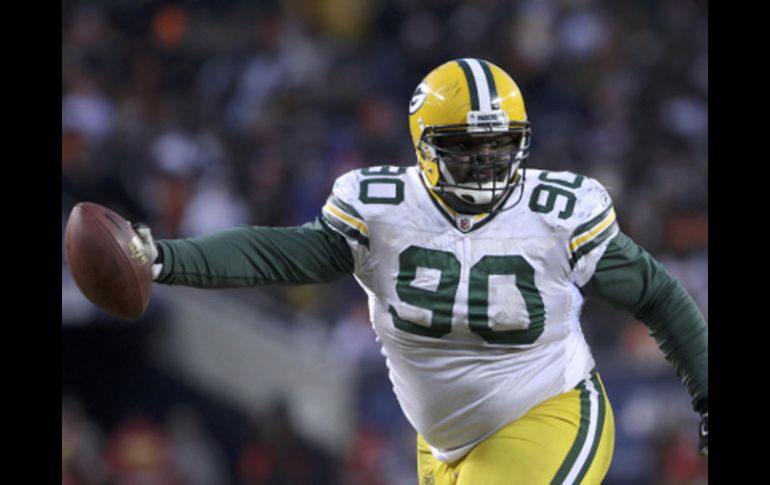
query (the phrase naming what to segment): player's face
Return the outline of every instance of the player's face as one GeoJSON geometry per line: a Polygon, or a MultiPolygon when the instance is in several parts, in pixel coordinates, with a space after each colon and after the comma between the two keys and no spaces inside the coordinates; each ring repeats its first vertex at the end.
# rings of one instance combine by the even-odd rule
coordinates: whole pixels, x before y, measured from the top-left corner
{"type": "Polygon", "coordinates": [[[438,147],[445,165],[458,185],[471,184],[482,184],[494,181],[504,183],[510,176],[510,171],[513,154],[517,147],[515,134],[507,134],[481,135],[461,135],[442,137],[435,142],[438,147]]]}

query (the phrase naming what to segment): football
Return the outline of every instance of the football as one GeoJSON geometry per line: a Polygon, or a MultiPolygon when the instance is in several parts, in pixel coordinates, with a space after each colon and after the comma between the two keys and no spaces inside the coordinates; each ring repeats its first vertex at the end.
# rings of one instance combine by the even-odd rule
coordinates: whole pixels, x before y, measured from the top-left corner
{"type": "Polygon", "coordinates": [[[81,202],[74,207],[68,219],[65,234],[65,258],[68,269],[80,291],[94,304],[113,316],[124,319],[137,320],[144,314],[149,302],[152,285],[151,263],[143,249],[141,240],[132,227],[131,223],[110,209],[95,203],[81,202]]]}

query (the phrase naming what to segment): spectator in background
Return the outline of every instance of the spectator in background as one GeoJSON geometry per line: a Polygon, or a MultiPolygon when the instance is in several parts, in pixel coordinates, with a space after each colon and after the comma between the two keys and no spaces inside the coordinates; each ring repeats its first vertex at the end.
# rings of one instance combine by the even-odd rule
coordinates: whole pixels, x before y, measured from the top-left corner
{"type": "Polygon", "coordinates": [[[107,477],[105,465],[101,457],[101,449],[103,442],[103,432],[91,419],[86,413],[80,398],[73,396],[65,396],[62,401],[62,485],[101,485],[107,477]]]}
{"type": "Polygon", "coordinates": [[[384,360],[379,346],[375,340],[376,335],[369,319],[369,311],[365,301],[361,301],[351,305],[346,314],[333,325],[329,338],[329,352],[350,365],[357,368],[364,367],[368,368],[373,367],[379,368],[384,360]]]}
{"type": "Polygon", "coordinates": [[[173,461],[172,446],[169,436],[163,428],[148,418],[141,416],[130,416],[125,419],[112,434],[104,451],[108,466],[110,483],[117,485],[182,485],[173,461]]]}
{"type": "Polygon", "coordinates": [[[389,442],[385,433],[365,427],[359,427],[343,467],[343,478],[340,485],[357,485],[361,484],[374,485],[388,485],[395,483],[392,479],[394,470],[393,463],[389,456],[389,442]]]}
{"type": "Polygon", "coordinates": [[[685,429],[678,424],[663,430],[659,435],[661,440],[656,443],[657,461],[656,477],[654,481],[655,485],[706,485],[708,481],[708,462],[692,456],[692,450],[695,445],[689,429],[685,429]]]}
{"type": "Polygon", "coordinates": [[[228,485],[232,483],[227,470],[224,454],[213,437],[207,431],[198,412],[195,408],[185,405],[177,405],[171,409],[167,422],[167,430],[171,445],[171,453],[173,462],[181,483],[185,485],[228,485]]]}
{"type": "Polygon", "coordinates": [[[296,484],[313,485],[333,485],[338,483],[334,463],[330,458],[298,434],[291,423],[287,407],[279,402],[254,423],[252,435],[243,446],[237,458],[237,482],[242,485],[292,485],[296,484]]]}

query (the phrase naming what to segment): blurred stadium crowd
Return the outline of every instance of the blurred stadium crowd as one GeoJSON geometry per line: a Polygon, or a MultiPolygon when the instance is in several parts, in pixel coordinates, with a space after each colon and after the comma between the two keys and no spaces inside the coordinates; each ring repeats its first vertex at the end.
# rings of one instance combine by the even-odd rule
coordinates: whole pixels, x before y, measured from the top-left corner
{"type": "MultiPolygon", "coordinates": [[[[580,172],[595,177],[611,189],[622,229],[660,259],[686,286],[708,318],[708,129],[708,2],[695,0],[616,2],[595,0],[457,1],[444,0],[128,1],[62,1],[62,223],[75,203],[87,200],[107,205],[131,220],[148,222],[157,238],[187,237],[239,224],[294,226],[316,218],[337,176],[353,168],[385,164],[408,165],[415,162],[407,124],[407,102],[420,79],[435,66],[456,57],[484,57],[510,72],[523,92],[533,130],[532,167],[580,172]]],[[[235,446],[211,435],[195,406],[168,409],[166,422],[128,415],[108,424],[88,415],[94,411],[75,389],[62,389],[62,484],[377,483],[377,467],[389,469],[382,484],[414,481],[409,462],[392,449],[413,453],[413,445],[382,431],[386,418],[398,414],[367,317],[363,293],[350,281],[333,285],[254,289],[289,308],[328,322],[331,344],[377,376],[361,387],[361,431],[349,457],[329,457],[302,441],[280,409],[235,446]]],[[[641,323],[605,307],[587,305],[584,328],[600,362],[621,355],[642,379],[673,375],[641,323]]],[[[694,429],[673,426],[648,432],[649,470],[622,475],[623,459],[611,483],[707,484],[705,464],[694,457],[694,429]]],[[[613,397],[611,370],[607,370],[608,392],[613,397]]],[[[619,422],[619,446],[623,445],[623,423],[619,422]]]]}

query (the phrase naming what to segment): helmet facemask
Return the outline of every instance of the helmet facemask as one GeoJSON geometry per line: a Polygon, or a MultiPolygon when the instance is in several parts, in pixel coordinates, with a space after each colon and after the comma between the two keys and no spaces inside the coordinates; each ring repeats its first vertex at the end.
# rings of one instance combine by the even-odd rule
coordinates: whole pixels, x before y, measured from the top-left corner
{"type": "Polygon", "coordinates": [[[463,214],[477,214],[498,211],[503,200],[519,182],[520,178],[518,172],[524,165],[529,152],[531,133],[527,122],[511,122],[504,130],[481,129],[477,126],[459,125],[428,128],[424,133],[420,145],[423,157],[436,163],[439,173],[438,181],[432,189],[453,209],[463,214]]]}

